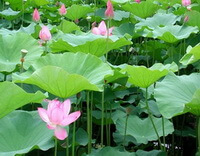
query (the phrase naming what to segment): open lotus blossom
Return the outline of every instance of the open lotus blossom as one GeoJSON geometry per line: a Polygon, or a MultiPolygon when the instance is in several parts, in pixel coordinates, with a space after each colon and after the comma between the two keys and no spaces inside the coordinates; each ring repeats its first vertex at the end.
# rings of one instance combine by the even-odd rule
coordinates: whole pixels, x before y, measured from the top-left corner
{"type": "Polygon", "coordinates": [[[59,10],[60,15],[64,15],[68,12],[67,11],[64,4],[62,4],[59,10]]]}
{"type": "Polygon", "coordinates": [[[32,16],[32,19],[37,22],[40,21],[40,15],[37,9],[38,8],[35,8],[32,16]]]}
{"type": "Polygon", "coordinates": [[[135,0],[136,3],[140,3],[142,1],[140,0],[135,0]]]}
{"type": "Polygon", "coordinates": [[[80,111],[75,111],[77,112],[70,113],[71,105],[71,103],[69,99],[66,100],[62,103],[56,99],[54,100],[46,100],[49,102],[47,110],[43,108],[38,108],[38,111],[39,115],[43,121],[47,123],[47,128],[55,130],[54,131],[54,135],[60,140],[64,140],[68,135],[66,129],[62,127],[69,125],[74,122],[79,118],[81,114],[80,111]]]}
{"type": "Polygon", "coordinates": [[[113,32],[114,27],[109,28],[108,32],[107,31],[107,29],[106,25],[104,21],[102,21],[99,25],[98,27],[94,27],[92,28],[92,32],[93,34],[107,36],[107,34],[108,33],[108,35],[111,36],[112,34],[112,30],[113,32]]]}
{"type": "Polygon", "coordinates": [[[42,29],[40,31],[39,36],[41,40],[46,41],[50,40],[51,38],[51,34],[47,26],[42,26],[42,29]]]}
{"type": "Polygon", "coordinates": [[[189,6],[191,4],[191,0],[182,0],[182,5],[185,6],[189,6]]]}
{"type": "Polygon", "coordinates": [[[109,18],[113,18],[114,16],[113,6],[110,0],[108,0],[107,3],[107,8],[105,12],[105,16],[109,18]]]}

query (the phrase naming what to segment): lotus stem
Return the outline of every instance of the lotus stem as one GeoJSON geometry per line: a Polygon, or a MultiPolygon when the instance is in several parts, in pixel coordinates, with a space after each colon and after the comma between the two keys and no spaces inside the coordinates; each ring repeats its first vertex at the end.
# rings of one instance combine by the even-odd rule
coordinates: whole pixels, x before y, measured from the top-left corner
{"type": "Polygon", "coordinates": [[[93,104],[93,99],[94,95],[93,97],[93,92],[91,92],[91,105],[90,109],[91,107],[90,114],[90,132],[91,138],[90,138],[92,142],[92,132],[93,128],[92,123],[92,118],[93,104]]]}
{"type": "Polygon", "coordinates": [[[55,136],[55,147],[54,156],[57,156],[57,138],[55,136]]]}
{"type": "Polygon", "coordinates": [[[147,96],[148,92],[148,88],[146,88],[145,96],[146,108],[149,115],[150,120],[152,124],[154,130],[158,139],[159,144],[160,146],[160,148],[163,152],[163,150],[160,138],[157,130],[155,124],[153,120],[153,116],[151,112],[149,106],[147,98],[148,100],[148,94],[147,96]]]}
{"type": "Polygon", "coordinates": [[[123,146],[125,147],[126,136],[127,130],[127,126],[129,114],[126,115],[125,128],[124,135],[123,146]]]}
{"type": "Polygon", "coordinates": [[[103,137],[104,139],[104,91],[103,89],[102,96],[102,102],[101,115],[101,146],[103,146],[104,141],[103,137]]]}
{"type": "Polygon", "coordinates": [[[197,127],[198,131],[198,152],[200,155],[200,117],[197,118],[198,122],[198,129],[197,127]]]}
{"type": "Polygon", "coordinates": [[[162,124],[163,136],[163,140],[164,148],[164,152],[166,152],[166,146],[165,148],[166,143],[165,138],[165,134],[164,121],[164,117],[162,115],[162,124]]]}
{"type": "Polygon", "coordinates": [[[66,140],[66,156],[69,156],[69,142],[67,137],[66,140]]]}
{"type": "Polygon", "coordinates": [[[88,154],[91,153],[91,135],[90,126],[91,128],[90,123],[90,101],[89,90],[87,93],[87,126],[88,140],[88,154]]]}

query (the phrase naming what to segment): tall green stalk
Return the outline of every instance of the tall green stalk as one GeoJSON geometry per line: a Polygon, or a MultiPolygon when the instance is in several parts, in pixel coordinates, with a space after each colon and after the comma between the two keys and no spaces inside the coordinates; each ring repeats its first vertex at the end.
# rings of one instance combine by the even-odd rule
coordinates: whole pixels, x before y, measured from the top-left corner
{"type": "Polygon", "coordinates": [[[103,137],[104,139],[104,91],[103,89],[102,96],[102,100],[101,113],[101,145],[103,146],[104,141],[103,137]]]}
{"type": "Polygon", "coordinates": [[[69,156],[69,141],[67,136],[66,141],[66,156],[69,156]]]}
{"type": "Polygon", "coordinates": [[[198,152],[200,155],[200,117],[197,117],[198,123],[198,128],[197,126],[198,134],[198,152]]]}
{"type": "Polygon", "coordinates": [[[90,131],[91,133],[90,126],[91,128],[90,123],[90,101],[89,90],[87,93],[87,126],[88,140],[88,154],[91,153],[91,134],[90,131]]]}
{"type": "Polygon", "coordinates": [[[162,124],[163,136],[163,140],[164,148],[164,152],[166,152],[166,146],[165,148],[166,143],[165,138],[165,134],[164,121],[164,117],[162,115],[162,124]]]}
{"type": "Polygon", "coordinates": [[[55,138],[55,147],[54,156],[57,156],[57,138],[55,138]]]}
{"type": "Polygon", "coordinates": [[[160,148],[163,152],[163,149],[159,135],[154,122],[153,120],[153,116],[150,110],[148,102],[148,88],[146,88],[145,94],[145,98],[146,108],[148,112],[150,120],[152,124],[154,130],[158,139],[159,144],[160,146],[160,148]]]}
{"type": "Polygon", "coordinates": [[[127,126],[129,114],[127,114],[125,124],[125,128],[124,135],[123,146],[125,147],[126,138],[127,126]]]}

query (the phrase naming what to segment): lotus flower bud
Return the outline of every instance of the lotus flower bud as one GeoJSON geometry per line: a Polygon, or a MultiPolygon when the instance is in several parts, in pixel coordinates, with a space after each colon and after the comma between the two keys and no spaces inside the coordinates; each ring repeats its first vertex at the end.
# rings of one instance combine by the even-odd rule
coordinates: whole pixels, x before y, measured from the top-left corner
{"type": "Polygon", "coordinates": [[[37,22],[40,20],[40,15],[36,7],[33,13],[32,18],[32,19],[37,22]]]}
{"type": "Polygon", "coordinates": [[[140,3],[142,1],[140,0],[135,0],[136,3],[140,3]]]}
{"type": "Polygon", "coordinates": [[[105,16],[109,18],[113,18],[114,17],[114,13],[112,4],[110,0],[108,0],[107,4],[107,8],[105,12],[105,16]]]}
{"type": "Polygon", "coordinates": [[[41,40],[46,41],[50,40],[51,38],[51,34],[47,26],[42,26],[42,29],[40,31],[39,36],[41,40]]]}
{"type": "Polygon", "coordinates": [[[67,11],[64,4],[62,4],[59,10],[59,12],[61,16],[66,14],[67,12],[67,11]]]}
{"type": "Polygon", "coordinates": [[[187,22],[189,20],[189,16],[185,16],[184,21],[185,22],[187,22]]]}
{"type": "Polygon", "coordinates": [[[191,0],[182,0],[182,5],[185,6],[189,6],[191,4],[191,0]]]}

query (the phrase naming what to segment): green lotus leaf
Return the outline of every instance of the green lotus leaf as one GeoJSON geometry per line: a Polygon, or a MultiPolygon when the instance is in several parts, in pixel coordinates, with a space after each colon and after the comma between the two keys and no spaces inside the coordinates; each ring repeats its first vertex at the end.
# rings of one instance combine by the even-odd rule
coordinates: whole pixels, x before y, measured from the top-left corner
{"type": "Polygon", "coordinates": [[[95,84],[91,84],[87,79],[80,75],[74,74],[70,74],[63,69],[59,67],[51,66],[46,66],[37,70],[28,78],[21,81],[15,81],[18,82],[36,85],[40,87],[40,88],[49,92],[50,93],[63,98],[69,97],[78,93],[83,90],[89,90],[100,91],[100,90],[95,84]]]}
{"type": "Polygon", "coordinates": [[[93,10],[90,6],[84,5],[72,5],[71,7],[67,9],[67,14],[65,16],[70,19],[72,20],[76,20],[81,18],[85,16],[89,13],[93,11],[93,10]]]}
{"type": "Polygon", "coordinates": [[[8,10],[4,10],[0,12],[0,16],[8,20],[13,20],[17,18],[21,15],[21,12],[19,11],[14,11],[10,8],[6,9],[8,10]]]}
{"type": "Polygon", "coordinates": [[[108,146],[101,149],[95,150],[93,150],[91,154],[87,155],[90,156],[109,156],[111,155],[120,156],[124,155],[122,156],[136,156],[135,153],[130,153],[126,151],[118,149],[118,148],[108,146]]]}
{"type": "Polygon", "coordinates": [[[0,99],[0,118],[1,118],[14,110],[23,106],[29,103],[39,103],[44,99],[47,97],[40,92],[39,91],[35,93],[27,93],[22,89],[18,86],[13,83],[6,81],[0,83],[0,90],[1,94],[0,99]]]}
{"type": "Polygon", "coordinates": [[[149,1],[143,1],[140,3],[127,3],[121,7],[124,9],[124,10],[130,12],[135,15],[142,18],[146,18],[155,14],[158,9],[158,5],[155,4],[149,1]]]}
{"type": "Polygon", "coordinates": [[[133,24],[129,23],[125,23],[119,26],[119,27],[114,29],[113,34],[118,35],[116,36],[122,37],[127,34],[131,35],[131,36],[135,35],[134,32],[135,26],[133,24]]]}
{"type": "Polygon", "coordinates": [[[177,25],[169,26],[170,25],[163,27],[159,27],[153,31],[153,37],[156,38],[157,38],[169,43],[173,43],[178,41],[182,39],[188,38],[192,33],[197,33],[199,31],[197,27],[185,26],[186,25],[181,26],[177,25]]]}
{"type": "Polygon", "coordinates": [[[105,63],[103,63],[100,59],[95,56],[89,54],[79,53],[66,53],[62,54],[49,54],[45,56],[40,58],[36,63],[32,64],[33,68],[33,71],[30,70],[23,74],[19,75],[13,74],[13,79],[17,82],[22,82],[36,85],[45,90],[51,93],[60,97],[68,97],[77,93],[83,90],[89,90],[102,91],[104,82],[104,77],[108,76],[113,74],[113,72],[109,66],[105,63]]]}
{"type": "Polygon", "coordinates": [[[9,6],[14,10],[21,10],[22,8],[22,1],[20,0],[6,0],[4,1],[9,2],[9,6]]]}
{"type": "Polygon", "coordinates": [[[111,50],[119,48],[126,45],[130,45],[131,43],[131,41],[129,41],[124,38],[119,38],[116,36],[112,36],[107,40],[106,36],[94,35],[95,34],[81,35],[65,34],[58,41],[52,43],[50,46],[52,50],[52,52],[64,52],[62,51],[78,52],[89,53],[99,57],[103,55],[111,50]]]}
{"type": "Polygon", "coordinates": [[[185,23],[188,25],[193,26],[197,26],[200,30],[200,12],[193,10],[191,11],[186,12],[185,16],[186,16],[190,17],[188,18],[189,20],[185,23]]]}
{"type": "Polygon", "coordinates": [[[133,66],[127,65],[125,69],[122,69],[122,72],[125,71],[127,72],[129,77],[128,81],[133,84],[140,87],[145,88],[149,87],[151,85],[161,78],[169,73],[169,71],[173,71],[174,72],[178,70],[178,66],[173,62],[172,64],[163,65],[159,63],[154,64],[151,68],[147,68],[144,66],[133,66]]]}
{"type": "Polygon", "coordinates": [[[153,30],[157,28],[158,27],[164,27],[168,25],[172,26],[173,25],[178,21],[180,21],[181,18],[171,13],[167,14],[165,13],[158,13],[156,14],[152,17],[151,17],[144,19],[138,19],[141,21],[135,25],[136,29],[141,29],[143,27],[147,27],[149,29],[153,30]]]}
{"type": "Polygon", "coordinates": [[[64,19],[58,27],[58,30],[59,28],[62,32],[67,33],[69,33],[76,30],[80,30],[80,27],[78,26],[73,22],[67,21],[65,20],[64,19]]]}
{"type": "Polygon", "coordinates": [[[0,37],[0,71],[12,72],[15,68],[17,64],[21,64],[20,60],[22,55],[21,52],[22,49],[26,49],[28,52],[28,53],[25,57],[24,68],[27,69],[35,60],[36,59],[40,57],[43,51],[42,47],[39,46],[38,42],[34,38],[27,34],[21,33],[15,33],[17,34],[2,36],[1,34],[0,37]]]}
{"type": "Polygon", "coordinates": [[[28,3],[30,3],[32,6],[34,4],[38,6],[41,6],[49,4],[49,0],[29,0],[28,3]]]}
{"type": "Polygon", "coordinates": [[[1,125],[0,134],[1,139],[0,146],[0,155],[3,156],[14,156],[17,154],[24,154],[34,149],[40,149],[44,151],[45,151],[53,147],[54,145],[52,138],[53,136],[53,131],[46,128],[45,124],[39,117],[37,112],[36,112],[15,111],[10,114],[4,118],[0,119],[0,127],[1,125]]]}
{"type": "Polygon", "coordinates": [[[34,33],[35,32],[35,28],[36,24],[35,23],[31,23],[30,25],[26,27],[22,27],[18,30],[9,30],[4,28],[0,29],[0,34],[4,36],[6,35],[10,35],[21,32],[22,33],[26,33],[30,35],[34,33]]]}
{"type": "Polygon", "coordinates": [[[186,104],[191,102],[193,97],[195,93],[200,87],[199,78],[200,80],[200,74],[195,73],[190,75],[177,76],[172,73],[171,73],[165,77],[163,81],[157,83],[156,86],[155,91],[155,95],[154,95],[157,102],[158,108],[161,114],[166,118],[171,118],[174,116],[187,112],[189,110],[185,110],[185,106],[186,104]]]}
{"type": "Polygon", "coordinates": [[[200,116],[200,89],[198,89],[194,94],[191,101],[185,105],[185,110],[195,115],[200,116]]]}
{"type": "Polygon", "coordinates": [[[181,64],[185,65],[191,64],[199,60],[200,58],[200,52],[199,54],[200,50],[200,44],[197,44],[197,45],[193,47],[189,46],[186,51],[186,54],[181,58],[180,63],[183,63],[181,64]]]}
{"type": "MultiPolygon", "coordinates": [[[[138,144],[139,143],[147,144],[149,140],[150,141],[157,140],[157,136],[154,130],[151,122],[149,116],[148,118],[142,119],[137,116],[133,115],[129,115],[127,123],[127,129],[126,134],[129,135],[133,136],[136,140],[138,144]]],[[[117,131],[122,135],[124,135],[126,117],[122,117],[124,118],[120,118],[117,120],[116,127],[117,131]]],[[[158,132],[159,136],[163,136],[162,123],[162,118],[157,118],[153,117],[154,122],[158,132]]],[[[172,133],[174,130],[173,125],[169,120],[165,119],[164,120],[165,132],[165,136],[172,133]]]]}

